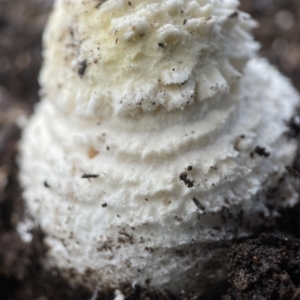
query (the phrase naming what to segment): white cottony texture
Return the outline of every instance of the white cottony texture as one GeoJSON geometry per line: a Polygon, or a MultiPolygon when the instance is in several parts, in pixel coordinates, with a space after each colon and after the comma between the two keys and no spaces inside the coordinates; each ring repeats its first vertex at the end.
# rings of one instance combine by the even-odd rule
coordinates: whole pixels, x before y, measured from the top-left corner
{"type": "Polygon", "coordinates": [[[71,0],[58,0],[45,36],[45,64],[41,76],[41,83],[48,100],[54,102],[57,107],[67,112],[73,112],[78,115],[106,117],[108,113],[139,115],[143,112],[153,112],[163,109],[169,111],[180,109],[190,106],[195,102],[199,103],[220,93],[224,94],[229,92],[231,84],[239,78],[246,62],[258,47],[247,31],[256,24],[245,14],[236,15],[237,1],[228,0],[224,1],[159,0],[131,1],[114,0],[106,1],[87,0],[83,1],[71,0]]]}
{"type": "MultiPolygon", "coordinates": [[[[249,16],[236,10],[237,1],[174,0],[160,1],[92,1],[58,0],[46,33],[45,63],[42,73],[43,98],[23,135],[20,151],[20,176],[29,212],[47,234],[46,240],[49,245],[49,263],[60,267],[69,278],[76,278],[97,289],[119,288],[124,282],[179,292],[183,289],[195,290],[200,294],[207,288],[207,284],[223,279],[226,248],[234,238],[250,235],[252,230],[272,214],[265,205],[265,191],[277,183],[294,157],[296,144],[286,136],[287,123],[292,116],[299,99],[297,94],[288,81],[263,59],[255,58],[257,46],[248,32],[254,24],[249,16]]],[[[292,204],[296,196],[287,181],[283,195],[274,207],[292,204]]]]}

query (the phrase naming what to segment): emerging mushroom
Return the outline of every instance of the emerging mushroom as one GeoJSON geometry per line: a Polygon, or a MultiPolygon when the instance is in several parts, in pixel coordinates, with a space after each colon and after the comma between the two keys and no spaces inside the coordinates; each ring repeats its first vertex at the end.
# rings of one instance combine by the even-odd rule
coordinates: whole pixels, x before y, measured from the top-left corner
{"type": "MultiPolygon", "coordinates": [[[[252,234],[254,229],[274,213],[266,207],[266,191],[277,183],[293,160],[296,148],[295,142],[286,136],[287,123],[291,118],[299,101],[298,95],[289,82],[263,59],[257,57],[258,44],[254,41],[250,32],[255,23],[250,16],[237,10],[238,1],[232,0],[137,0],[133,1],[115,0],[57,0],[45,35],[44,66],[41,73],[42,99],[24,133],[20,147],[20,175],[28,212],[47,234],[46,241],[49,246],[48,264],[58,266],[71,281],[80,282],[88,277],[85,283],[96,289],[117,288],[124,283],[175,292],[194,290],[200,295],[207,287],[207,283],[217,282],[225,277],[226,251],[234,239],[252,234]]],[[[274,209],[295,203],[297,194],[287,180],[283,184],[284,196],[273,200],[274,209]]]]}

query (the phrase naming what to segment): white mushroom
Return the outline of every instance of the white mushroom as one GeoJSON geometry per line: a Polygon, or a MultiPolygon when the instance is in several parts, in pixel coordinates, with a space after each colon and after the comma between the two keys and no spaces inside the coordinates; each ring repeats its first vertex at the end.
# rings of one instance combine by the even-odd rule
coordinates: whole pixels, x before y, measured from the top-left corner
{"type": "MultiPolygon", "coordinates": [[[[252,234],[254,226],[260,226],[271,213],[266,206],[266,190],[277,183],[294,157],[296,144],[286,136],[287,122],[292,117],[299,98],[289,81],[263,59],[257,57],[258,44],[254,41],[250,32],[255,23],[250,16],[237,10],[238,1],[204,0],[106,0],[57,0],[45,36],[44,65],[41,75],[42,99],[24,133],[20,147],[20,175],[28,211],[46,233],[46,241],[49,245],[48,264],[58,266],[70,280],[81,281],[88,275],[87,284],[96,289],[117,288],[125,282],[150,288],[173,291],[194,290],[200,295],[206,288],[207,282],[217,282],[225,277],[226,248],[234,239],[252,234]]],[[[284,187],[290,197],[274,202],[274,207],[294,204],[296,194],[288,183],[284,187]]]]}

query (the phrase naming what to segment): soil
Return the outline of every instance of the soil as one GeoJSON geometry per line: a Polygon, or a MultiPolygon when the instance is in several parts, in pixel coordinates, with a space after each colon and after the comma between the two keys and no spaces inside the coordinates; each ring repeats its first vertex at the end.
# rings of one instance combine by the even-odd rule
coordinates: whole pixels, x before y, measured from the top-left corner
{"type": "Polygon", "coordinates": [[[261,234],[260,238],[250,240],[238,245],[234,245],[229,256],[230,260],[228,268],[228,280],[232,287],[229,290],[227,295],[222,298],[223,300],[262,299],[294,300],[299,299],[300,295],[300,241],[277,237],[273,235],[261,234]]]}
{"type": "MultiPolygon", "coordinates": [[[[51,6],[51,0],[0,0],[0,300],[27,300],[114,299],[113,291],[97,293],[79,286],[71,287],[60,275],[58,270],[44,270],[41,265],[47,249],[43,242],[43,233],[37,229],[33,234],[33,241],[27,245],[21,240],[16,230],[16,226],[23,213],[23,201],[17,179],[18,168],[16,162],[17,146],[21,131],[16,124],[17,117],[21,115],[29,115],[38,99],[38,85],[37,78],[41,63],[41,41],[42,31],[46,23],[51,6]]],[[[216,294],[205,295],[205,299],[221,299],[225,300],[242,299],[300,299],[300,239],[300,204],[294,208],[283,211],[276,222],[265,226],[264,231],[269,233],[257,236],[233,246],[228,259],[228,283],[216,290],[216,294]],[[282,237],[287,235],[289,239],[282,237]]],[[[291,79],[300,91],[300,0],[242,0],[241,9],[250,12],[261,25],[253,32],[262,45],[261,54],[266,57],[291,79]]],[[[162,296],[158,291],[151,293],[138,289],[134,290],[125,285],[122,290],[127,299],[180,299],[172,295],[162,296]]],[[[290,124],[291,129],[290,136],[298,137],[300,130],[300,123],[297,117],[290,124]]],[[[289,170],[290,176],[299,177],[300,163],[300,154],[289,170]]],[[[194,295],[185,295],[182,299],[195,299],[194,295]]]]}

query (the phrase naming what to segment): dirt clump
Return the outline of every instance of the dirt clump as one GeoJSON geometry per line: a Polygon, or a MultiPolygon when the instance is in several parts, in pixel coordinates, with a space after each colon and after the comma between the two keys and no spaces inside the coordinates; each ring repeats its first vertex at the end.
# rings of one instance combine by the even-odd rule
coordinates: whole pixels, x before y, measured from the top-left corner
{"type": "Polygon", "coordinates": [[[282,300],[299,299],[300,295],[300,241],[262,233],[258,239],[248,240],[238,245],[233,246],[229,255],[230,260],[228,267],[228,280],[232,287],[229,290],[227,295],[223,296],[223,300],[254,300],[263,299],[270,300],[274,299],[282,300]]]}

